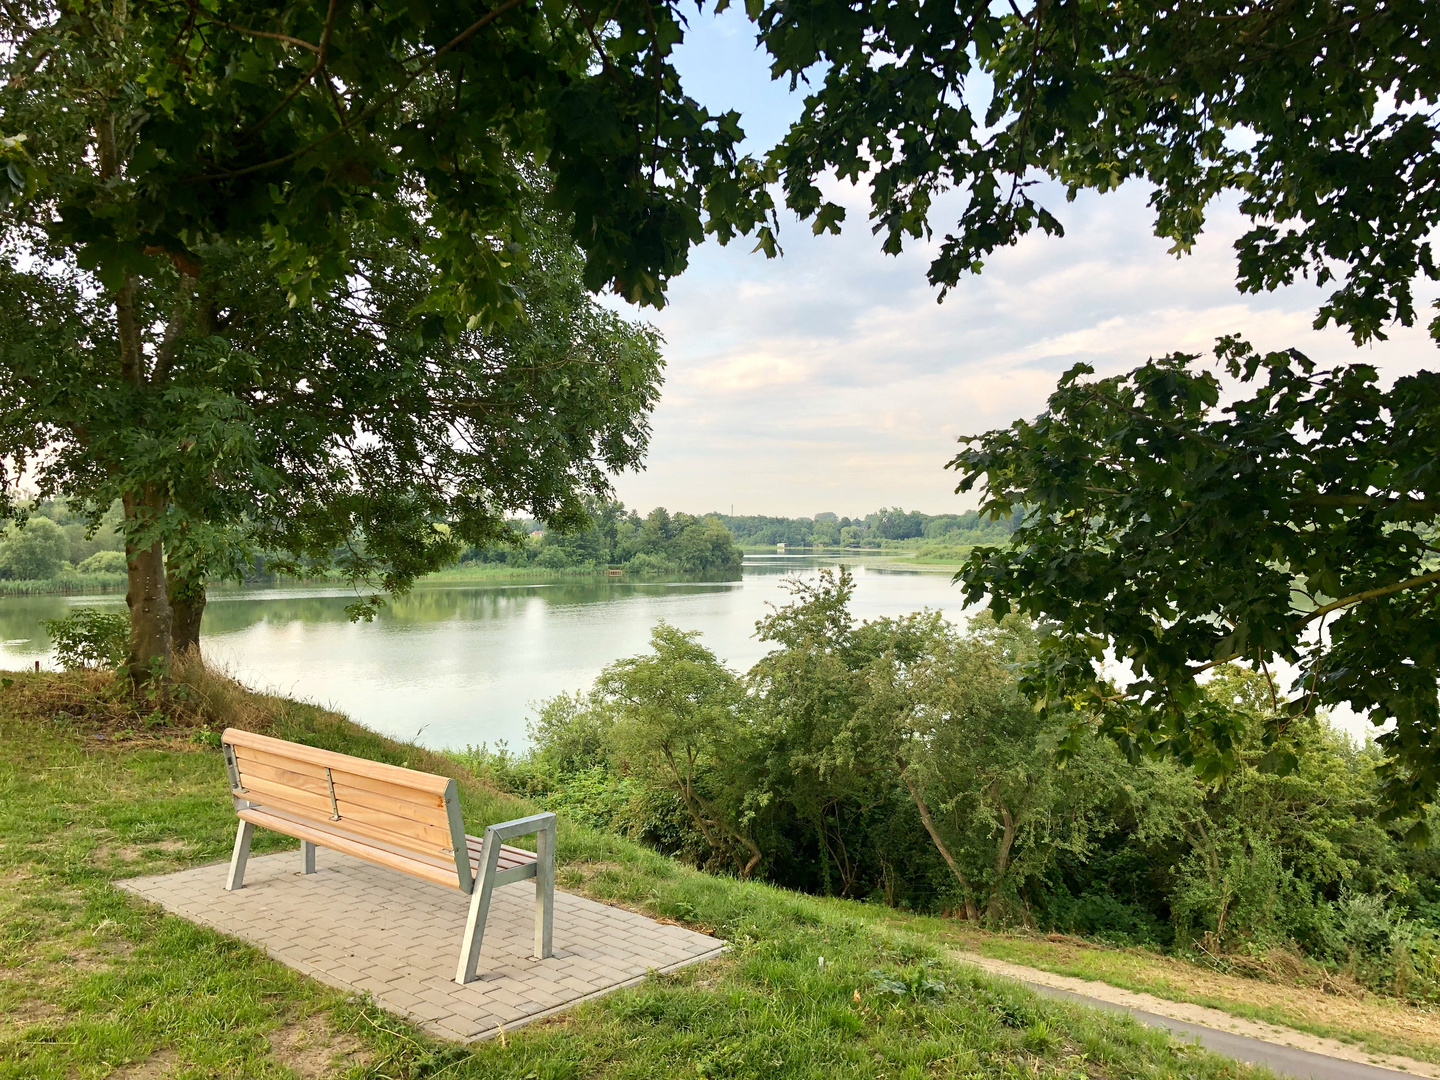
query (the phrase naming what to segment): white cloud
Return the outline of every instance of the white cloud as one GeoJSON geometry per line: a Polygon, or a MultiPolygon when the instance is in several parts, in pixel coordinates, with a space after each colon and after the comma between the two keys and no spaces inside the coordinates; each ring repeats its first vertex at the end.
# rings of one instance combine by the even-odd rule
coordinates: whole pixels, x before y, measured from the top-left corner
{"type": "Polygon", "coordinates": [[[688,381],[705,390],[728,392],[741,392],[804,381],[809,373],[808,366],[797,356],[792,354],[765,352],[749,352],[721,356],[709,363],[701,363],[686,376],[688,381]]]}
{"type": "MultiPolygon", "coordinates": [[[[883,255],[868,226],[864,194],[831,182],[826,191],[846,204],[849,217],[842,237],[813,237],[807,224],[792,221],[781,231],[784,259],[767,260],[742,239],[726,249],[712,243],[697,250],[662,311],[634,313],[657,324],[667,338],[668,375],[645,473],[617,478],[617,491],[630,505],[699,511],[734,506],[737,512],[809,514],[826,509],[852,514],[896,504],[938,513],[975,504],[952,494],[956,476],[942,468],[955,451],[955,439],[1040,413],[1061,372],[1081,360],[1110,375],[1171,351],[1208,353],[1218,335],[1240,331],[1261,348],[1299,347],[1324,363],[1363,357],[1390,375],[1436,364],[1435,348],[1421,328],[1395,330],[1392,340],[1358,353],[1343,332],[1310,328],[1323,292],[1306,283],[1256,297],[1236,292],[1233,241],[1245,224],[1232,206],[1214,212],[1194,253],[1178,261],[1152,233],[1145,192],[1133,184],[1106,196],[1087,194],[1068,206],[1056,190],[1045,196],[1067,226],[1065,238],[1031,236],[992,257],[981,275],[962,281],[941,305],[925,277],[935,242],[913,243],[896,259],[883,255]]],[[[747,126],[779,133],[790,98],[763,98],[738,69],[753,60],[744,41],[726,39],[698,96],[710,105],[747,107],[747,126]],[[746,101],[723,98],[730,87],[745,87],[746,101]]],[[[933,219],[941,233],[955,211],[941,200],[933,219]]]]}

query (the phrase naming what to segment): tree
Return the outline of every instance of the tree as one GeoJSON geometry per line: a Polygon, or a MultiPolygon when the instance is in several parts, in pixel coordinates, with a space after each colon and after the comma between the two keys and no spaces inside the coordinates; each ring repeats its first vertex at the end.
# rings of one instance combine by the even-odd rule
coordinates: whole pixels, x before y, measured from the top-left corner
{"type": "Polygon", "coordinates": [[[861,710],[868,694],[864,667],[886,647],[875,632],[862,635],[848,608],[854,589],[853,576],[843,566],[838,574],[823,569],[815,580],[793,579],[786,582],[794,602],[777,608],[756,624],[757,637],[778,646],[754,664],[747,678],[758,716],[763,717],[766,776],[762,786],[773,802],[791,808],[796,826],[814,835],[823,892],[849,896],[860,886],[867,853],[857,843],[873,813],[885,805],[893,793],[893,766],[883,757],[884,743],[877,740],[872,719],[861,710]]]}
{"type": "MultiPolygon", "coordinates": [[[[563,523],[583,518],[582,499],[605,489],[607,471],[636,463],[644,447],[661,369],[656,335],[598,307],[582,288],[580,257],[552,222],[535,222],[529,263],[517,279],[527,290],[527,314],[501,326],[445,333],[423,309],[433,293],[433,268],[415,246],[416,221],[408,234],[361,229],[351,243],[354,279],[305,305],[292,305],[261,252],[242,247],[208,249],[201,326],[176,333],[163,393],[130,393],[111,363],[113,340],[102,335],[104,300],[86,289],[84,275],[51,267],[0,267],[0,381],[6,389],[0,437],[18,461],[38,460],[35,481],[45,494],[62,493],[97,521],[111,502],[157,475],[166,481],[147,535],[165,551],[154,591],[150,633],[138,627],[131,666],[147,665],[168,638],[179,648],[197,646],[207,578],[239,577],[264,550],[273,569],[315,573],[332,568],[358,584],[402,592],[417,576],[454,560],[466,546],[508,538],[507,512],[519,505],[563,523]],[[163,618],[171,623],[168,634],[152,629],[163,618]]],[[[155,294],[145,286],[135,291],[142,307],[155,294]]]]}
{"type": "Polygon", "coordinates": [[[888,649],[869,668],[870,697],[864,709],[889,745],[895,767],[928,835],[960,887],[968,919],[1009,922],[1019,905],[1018,890],[1029,876],[1040,873],[1060,849],[1082,857],[1101,828],[1098,814],[1118,782],[1112,762],[1092,741],[1079,743],[1073,768],[1057,769],[1056,752],[1065,728],[1048,715],[1034,709],[1019,691],[1011,667],[1033,651],[1034,628],[1012,615],[998,625],[981,616],[964,637],[934,612],[904,620],[913,640],[888,649]]]}
{"type": "MultiPolygon", "coordinates": [[[[144,2],[119,6],[34,0],[5,8],[0,83],[1,227],[12,268],[10,300],[49,325],[74,358],[84,353],[87,408],[79,408],[79,372],[51,408],[41,357],[25,355],[7,389],[27,389],[23,410],[12,410],[5,450],[22,470],[56,437],[70,441],[72,470],[89,496],[108,486],[124,503],[132,621],[131,675],[141,681],[168,662],[172,624],[165,545],[196,551],[196,566],[227,547],[218,534],[255,509],[253,494],[269,485],[269,460],[246,407],[229,390],[252,360],[214,341],[214,268],[234,258],[257,258],[269,282],[302,307],[364,277],[360,251],[367,237],[405,238],[424,267],[426,334],[475,333],[518,314],[538,190],[532,162],[544,159],[552,179],[542,196],[584,246],[583,282],[653,304],[702,232],[708,196],[721,239],[757,224],[767,203],[762,188],[744,183],[732,149],[741,136],[734,114],[711,116],[681,94],[667,55],[680,34],[675,11],[642,3],[595,9],[463,4],[436,9],[407,4],[262,7],[230,4],[222,16],[202,7],[144,2]],[[60,326],[61,312],[83,314],[84,334],[60,326]],[[179,488],[195,500],[177,507],[169,495],[179,488]]],[[[394,482],[349,496],[415,519],[425,509],[394,482]]],[[[530,489],[552,498],[538,469],[521,469],[530,489]]],[[[321,520],[302,499],[293,532],[321,520]]],[[[565,447],[532,443],[542,462],[565,447]]],[[[316,490],[343,484],[322,474],[316,490]]]]}
{"type": "MultiPolygon", "coordinates": [[[[1082,188],[1108,192],[1130,178],[1151,183],[1156,233],[1173,241],[1177,256],[1191,249],[1214,199],[1236,197],[1252,225],[1236,244],[1241,290],[1270,290],[1305,274],[1335,286],[1315,319],[1347,328],[1357,343],[1383,337],[1387,323],[1415,321],[1414,281],[1438,276],[1430,239],[1440,218],[1439,8],[1425,0],[1282,3],[1042,0],[1020,6],[896,4],[765,6],[757,18],[776,73],[816,79],[801,118],[766,160],[782,179],[787,203],[823,230],[838,231],[845,212],[816,183],[827,169],[870,184],[872,224],[893,253],[910,237],[930,237],[933,199],[948,188],[960,192],[962,213],[930,266],[930,280],[944,289],[1034,228],[1059,235],[1062,223],[1033,193],[1043,175],[1059,181],[1072,199],[1082,188]],[[981,75],[994,81],[983,117],[974,102],[981,75]]],[[[1068,404],[1014,433],[992,433],[956,459],[965,491],[985,476],[991,512],[1037,507],[1007,555],[978,555],[964,575],[970,594],[1057,619],[1063,631],[1036,674],[1035,692],[1058,707],[1083,685],[1106,697],[1092,663],[1110,645],[1134,664],[1164,709],[1106,710],[1107,725],[1134,753],[1147,746],[1224,769],[1234,737],[1222,718],[1195,714],[1194,669],[1234,654],[1320,658],[1300,642],[1306,628],[1344,608],[1326,632],[1344,637],[1298,704],[1346,700],[1398,723],[1385,745],[1398,760],[1387,793],[1395,812],[1413,809],[1436,791],[1433,641],[1425,554],[1408,537],[1431,535],[1431,480],[1382,467],[1373,479],[1331,457],[1341,475],[1323,477],[1302,463],[1296,492],[1282,479],[1258,501],[1246,482],[1221,485],[1205,467],[1209,444],[1160,432],[1177,407],[1162,375],[1153,398],[1105,404],[1103,386],[1086,412],[1073,375],[1056,396],[1068,404]],[[1244,527],[1219,524],[1226,494],[1258,508],[1244,527]],[[1166,548],[1167,530],[1198,527],[1213,541],[1166,548]],[[1298,575],[1326,595],[1293,606],[1287,583],[1298,575]],[[1087,485],[1085,459],[1103,460],[1114,448],[1117,467],[1087,485]],[[1419,636],[1389,652],[1391,615],[1419,636]],[[1131,494],[1131,464],[1152,498],[1131,494]],[[1287,534],[1286,549],[1271,560],[1274,532],[1287,534]],[[1341,549],[1360,556],[1353,570],[1336,561],[1341,549]],[[1316,494],[1341,503],[1326,507],[1304,501],[1316,494]],[[1157,464],[1146,441],[1160,435],[1157,464]]],[[[1427,374],[1395,388],[1404,414],[1392,427],[1372,371],[1359,365],[1296,386],[1313,431],[1376,441],[1400,457],[1434,458],[1436,409],[1427,374]]],[[[1287,411],[1286,395],[1278,390],[1255,407],[1287,411]]],[[[1247,455],[1267,450],[1256,426],[1247,455]]]]}
{"type": "MultiPolygon", "coordinates": [[[[1242,341],[1225,338],[1216,350],[1221,363],[1252,392],[1221,408],[1219,379],[1179,353],[1118,377],[1091,381],[1083,364],[1067,373],[1042,417],[978,437],[950,463],[963,473],[959,490],[985,485],[985,512],[1026,512],[1008,547],[978,547],[958,575],[969,598],[1052,622],[1054,629],[1027,676],[1028,691],[1051,710],[1095,715],[1133,759],[1148,751],[1172,754],[1212,778],[1233,770],[1246,719],[1239,711],[1213,708],[1201,691],[1206,673],[1229,661],[1245,661],[1269,675],[1277,659],[1299,666],[1289,691],[1275,687],[1262,717],[1270,767],[1294,767],[1284,736],[1293,719],[1342,702],[1390,726],[1377,737],[1388,756],[1384,793],[1391,818],[1415,813],[1440,789],[1438,682],[1440,673],[1440,378],[1431,372],[1400,378],[1386,389],[1366,364],[1321,370],[1297,352],[1259,354],[1242,341]],[[1117,687],[1103,670],[1107,652],[1131,666],[1134,680],[1117,687]]],[[[1414,824],[1413,840],[1427,833],[1423,818],[1414,824]]]]}
{"type": "Polygon", "coordinates": [[[613,714],[609,737],[621,769],[676,795],[711,849],[733,863],[742,878],[751,876],[763,857],[747,828],[743,796],[745,785],[733,783],[732,770],[753,756],[743,750],[749,730],[742,712],[743,697],[738,679],[696,640],[697,632],[682,632],[662,621],[651,632],[651,654],[615,662],[602,673],[596,684],[596,695],[613,714]]]}
{"type": "Polygon", "coordinates": [[[0,542],[0,575],[12,579],[35,580],[49,579],[57,576],[65,565],[69,547],[68,540],[59,526],[47,516],[33,515],[23,525],[11,527],[0,542]]]}
{"type": "MultiPolygon", "coordinates": [[[[1299,751],[1297,766],[1284,775],[1262,768],[1267,753],[1257,724],[1251,723],[1236,750],[1241,765],[1221,782],[1208,783],[1168,762],[1148,762],[1131,778],[1138,844],[1181,842],[1166,891],[1172,919],[1181,938],[1203,938],[1210,949],[1230,951],[1238,946],[1299,942],[1316,956],[1337,950],[1329,939],[1337,929],[1326,899],[1343,900],[1347,892],[1364,884],[1373,895],[1406,888],[1405,875],[1393,863],[1396,846],[1374,820],[1374,777],[1363,754],[1319,715],[1297,719],[1290,734],[1299,751]]],[[[1217,668],[1202,693],[1210,707],[1236,711],[1257,722],[1271,711],[1270,686],[1262,673],[1227,664],[1217,668]]]]}

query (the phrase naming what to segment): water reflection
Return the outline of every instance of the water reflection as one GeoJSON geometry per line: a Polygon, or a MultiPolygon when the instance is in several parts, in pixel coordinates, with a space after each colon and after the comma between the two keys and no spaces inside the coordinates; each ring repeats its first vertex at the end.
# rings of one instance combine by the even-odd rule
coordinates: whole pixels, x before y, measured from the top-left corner
{"type": "MultiPolygon", "coordinates": [[[[747,559],[739,582],[638,583],[588,579],[530,584],[423,587],[384,607],[374,623],[351,623],[344,610],[355,594],[339,588],[216,589],[206,610],[203,631],[208,662],[225,666],[249,684],[329,704],[382,731],[441,747],[502,739],[521,744],[531,703],[560,692],[585,688],[606,663],[645,649],[651,627],[660,619],[703,632],[705,643],[736,668],[746,668],[766,650],[752,635],[768,604],[784,603],[783,578],[837,564],[834,557],[790,556],[747,559]]],[[[855,611],[862,618],[901,614],[927,606],[959,616],[962,600],[945,573],[921,573],[889,560],[868,559],[856,568],[855,611]]],[[[48,658],[50,643],[39,623],[80,605],[121,605],[123,598],[109,596],[0,599],[0,665],[20,668],[48,658]]]]}

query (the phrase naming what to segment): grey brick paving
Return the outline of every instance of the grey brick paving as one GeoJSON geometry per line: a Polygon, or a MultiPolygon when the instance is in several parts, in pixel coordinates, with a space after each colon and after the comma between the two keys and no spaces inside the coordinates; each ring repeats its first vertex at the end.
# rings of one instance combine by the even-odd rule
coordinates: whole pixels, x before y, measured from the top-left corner
{"type": "Polygon", "coordinates": [[[529,880],[499,888],[494,894],[475,981],[463,987],[453,982],[469,899],[454,890],[415,879],[336,852],[319,849],[317,874],[301,875],[298,851],[250,858],[242,891],[225,892],[226,864],[215,864],[166,875],[125,880],[118,885],[180,916],[250,942],[288,966],[341,989],[368,993],[383,1007],[443,1038],[470,1040],[488,1037],[638,981],[650,970],[665,971],[716,956],[725,945],[718,939],[556,890],[553,958],[533,959],[534,884],[529,880]]]}

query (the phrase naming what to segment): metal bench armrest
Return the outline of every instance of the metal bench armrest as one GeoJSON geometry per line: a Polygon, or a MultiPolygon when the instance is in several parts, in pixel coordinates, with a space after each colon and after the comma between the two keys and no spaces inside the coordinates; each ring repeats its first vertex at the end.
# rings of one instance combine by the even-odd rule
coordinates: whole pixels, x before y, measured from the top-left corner
{"type": "Polygon", "coordinates": [[[487,826],[485,831],[487,836],[492,835],[503,841],[514,837],[548,830],[553,832],[555,828],[556,816],[553,812],[545,812],[487,826]]]}

